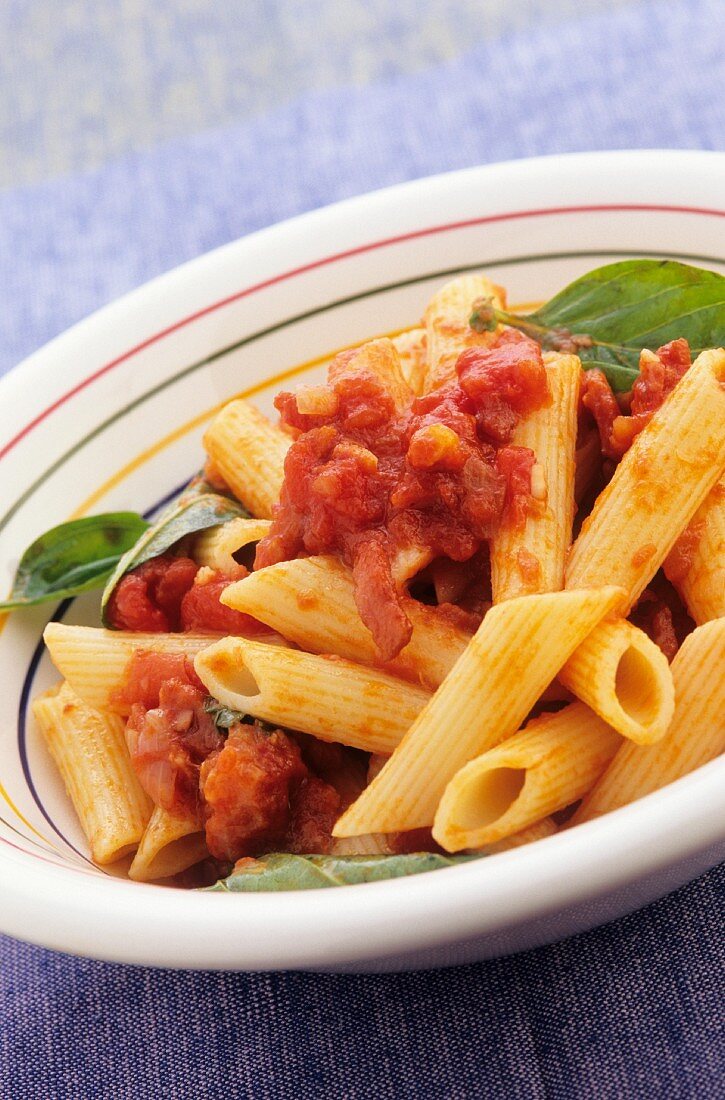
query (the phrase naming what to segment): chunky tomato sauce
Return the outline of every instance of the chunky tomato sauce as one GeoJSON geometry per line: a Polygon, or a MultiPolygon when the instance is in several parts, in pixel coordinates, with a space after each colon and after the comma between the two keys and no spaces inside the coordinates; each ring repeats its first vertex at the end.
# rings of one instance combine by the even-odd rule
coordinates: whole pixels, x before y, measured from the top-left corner
{"type": "Polygon", "coordinates": [[[413,401],[409,409],[399,412],[391,395],[376,375],[347,368],[352,355],[346,352],[333,363],[323,414],[300,413],[294,393],[281,393],[275,401],[283,423],[298,434],[286,458],[283,491],[270,534],[258,545],[255,569],[303,555],[336,552],[353,568],[359,614],[372,632],[383,660],[392,659],[409,640],[412,628],[400,600],[401,586],[395,570],[399,554],[411,548],[460,562],[468,561],[503,523],[521,523],[531,506],[531,469],[536,459],[531,451],[509,444],[518,419],[551,400],[539,346],[518,332],[507,329],[492,346],[467,349],[457,360],[457,380],[413,401]]]}
{"type": "Polygon", "coordinates": [[[109,601],[108,620],[115,629],[143,632],[163,632],[190,631],[250,635],[265,631],[265,627],[249,616],[220,604],[219,598],[224,588],[233,581],[244,578],[249,572],[242,566],[237,566],[233,575],[198,566],[192,559],[164,554],[152,559],[133,570],[121,579],[109,601]]]}
{"type": "Polygon", "coordinates": [[[259,724],[236,723],[225,739],[204,707],[206,691],[196,675],[191,660],[183,655],[138,650],[131,658],[122,687],[115,694],[114,703],[130,710],[125,732],[132,762],[141,784],[154,803],[171,813],[192,814],[204,828],[210,853],[223,863],[279,848],[294,852],[329,852],[332,842],[332,829],[339,814],[361,793],[366,781],[366,755],[340,745],[323,743],[306,735],[266,729],[259,724]]]}
{"type": "Polygon", "coordinates": [[[600,433],[602,452],[606,458],[618,461],[661,406],[691,365],[691,357],[688,342],[678,338],[659,348],[656,354],[643,352],[640,359],[640,373],[629,396],[619,395],[622,408],[603,372],[597,369],[585,371],[582,398],[583,405],[592,413],[600,433]],[[627,404],[630,411],[626,415],[627,404]]]}

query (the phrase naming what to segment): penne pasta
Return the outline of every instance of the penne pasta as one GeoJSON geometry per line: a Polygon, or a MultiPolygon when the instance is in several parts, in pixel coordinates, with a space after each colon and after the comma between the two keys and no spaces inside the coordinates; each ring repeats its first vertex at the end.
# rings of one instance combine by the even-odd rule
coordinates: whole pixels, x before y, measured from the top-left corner
{"type": "Polygon", "coordinates": [[[402,413],[409,408],[413,395],[413,391],[403,375],[397,349],[388,337],[367,342],[352,352],[333,359],[328,369],[328,381],[332,386],[340,376],[352,373],[372,374],[384,388],[393,400],[397,413],[402,413]]]}
{"type": "Polygon", "coordinates": [[[429,692],[372,668],[364,667],[338,657],[314,655],[295,650],[272,647],[245,639],[229,637],[215,643],[198,654],[195,661],[196,672],[210,694],[226,706],[277,725],[309,733],[324,741],[341,743],[373,753],[391,753],[430,698],[429,692]]]}
{"type": "Polygon", "coordinates": [[[725,476],[723,476],[707,497],[695,515],[682,538],[690,543],[681,553],[677,553],[678,543],[664,564],[665,573],[677,589],[690,614],[698,625],[725,615],[725,476]]]}
{"type": "Polygon", "coordinates": [[[251,568],[254,559],[240,562],[235,556],[248,547],[252,547],[269,533],[270,520],[246,518],[238,518],[202,531],[193,541],[192,556],[199,565],[208,567],[232,575],[241,563],[251,568]]]}
{"type": "Polygon", "coordinates": [[[583,642],[558,674],[559,681],[606,722],[626,737],[639,744],[651,744],[664,736],[674,713],[675,695],[672,677],[665,654],[644,632],[624,619],[619,618],[600,623],[583,642]]]}
{"type": "Polygon", "coordinates": [[[370,855],[386,855],[394,853],[388,838],[385,834],[369,834],[362,836],[346,837],[334,839],[332,843],[331,854],[341,856],[370,855]]]}
{"type": "Polygon", "coordinates": [[[466,274],[458,277],[445,284],[430,300],[424,315],[427,347],[427,368],[423,392],[428,392],[456,378],[455,365],[460,354],[467,348],[475,346],[488,346],[495,338],[495,333],[478,333],[470,327],[469,322],[474,302],[480,298],[491,298],[498,308],[505,307],[504,292],[481,274],[466,274]]]}
{"type": "MultiPolygon", "coordinates": [[[[234,609],[248,613],[302,648],[313,653],[335,654],[349,660],[380,665],[379,657],[371,634],[361,621],[355,602],[352,575],[347,567],[333,556],[317,556],[274,564],[226,587],[221,601],[234,609]]],[[[465,649],[471,636],[432,609],[412,600],[406,600],[405,607],[413,625],[412,640],[386,668],[390,672],[419,682],[425,687],[433,689],[440,684],[465,649]]]]}
{"type": "Polygon", "coordinates": [[[459,661],[412,726],[381,772],[337,822],[332,835],[339,836],[412,829],[432,824],[439,800],[451,778],[471,759],[512,735],[573,650],[622,597],[620,589],[612,588],[521,597],[492,607],[459,661]]]}
{"type": "Polygon", "coordinates": [[[570,544],[574,510],[574,487],[578,400],[582,365],[577,356],[552,353],[545,358],[551,403],[527,416],[515,429],[511,442],[515,445],[530,448],[535,454],[543,476],[545,488],[539,511],[527,516],[521,530],[509,525],[501,528],[491,542],[491,577],[494,604],[516,596],[560,590],[563,586],[566,555],[570,544]]]}
{"type": "Polygon", "coordinates": [[[284,459],[292,440],[252,405],[243,400],[235,400],[228,403],[216,416],[204,435],[204,446],[214,466],[237,497],[255,517],[269,519],[279,498],[284,475],[284,459]]]}
{"type": "Polygon", "coordinates": [[[665,737],[656,745],[640,746],[625,742],[573,818],[572,824],[583,822],[633,801],[674,781],[725,751],[725,619],[721,618],[699,627],[685,639],[672,664],[677,701],[674,717],[665,737]]]}
{"type": "Polygon", "coordinates": [[[557,832],[557,824],[549,817],[548,817],[518,832],[503,838],[495,843],[483,846],[480,850],[483,854],[491,855],[517,848],[552,835],[557,832]]]}
{"type": "Polygon", "coordinates": [[[196,816],[182,813],[172,814],[159,807],[155,807],[128,872],[130,878],[136,881],[151,882],[168,878],[187,869],[209,855],[204,835],[196,816]]]}
{"type": "Polygon", "coordinates": [[[725,349],[702,352],[649,423],[636,438],[618,466],[608,486],[600,494],[573,547],[566,570],[566,588],[595,587],[605,583],[619,585],[628,593],[622,611],[630,609],[666,558],[680,534],[719,479],[725,466],[725,349]]]}
{"type": "Polygon", "coordinates": [[[122,714],[127,713],[127,708],[113,695],[122,683],[129,660],[138,649],[167,653],[180,653],[192,658],[202,649],[217,639],[219,635],[183,633],[166,634],[116,631],[51,622],[45,629],[44,640],[54,664],[68,682],[73,691],[89,706],[103,710],[110,709],[122,714]]]}
{"type": "Polygon", "coordinates": [[[65,682],[38,697],[32,704],[33,713],[49,750],[57,766],[89,844],[93,860],[101,865],[112,863],[135,850],[141,840],[152,810],[151,802],[141,787],[131,765],[124,735],[124,723],[118,716],[95,710],[82,701],[65,682]]]}
{"type": "Polygon", "coordinates": [[[401,371],[413,394],[417,396],[423,393],[427,367],[426,348],[426,333],[423,327],[407,330],[392,338],[392,343],[398,353],[401,371]]]}
{"type": "Polygon", "coordinates": [[[112,578],[108,614],[118,631],[49,623],[43,638],[64,681],[32,705],[98,864],[116,861],[136,881],[194,885],[217,867],[236,868],[227,888],[296,888],[401,875],[441,862],[440,850],[491,855],[534,842],[659,789],[725,749],[725,349],[689,352],[714,340],[718,317],[702,308],[717,291],[715,274],[659,261],[636,260],[605,266],[552,300],[553,328],[544,308],[522,317],[505,311],[505,292],[482,274],[459,274],[434,293],[418,326],[316,359],[318,380],[278,395],[279,426],[239,397],[222,408],[205,431],[205,480],[150,527],[129,514],[76,519],[37,538],[22,557],[6,609],[58,597],[59,577],[72,595],[142,532],[123,560],[143,563],[112,578]],[[210,485],[239,497],[241,517],[198,531],[215,504],[210,485]],[[615,392],[624,375],[609,353],[620,341],[641,367],[630,396],[615,392]],[[652,323],[650,290],[662,300],[686,287],[687,309],[652,323]],[[672,656],[691,623],[661,576],[641,595],[662,567],[698,626],[685,638],[671,666],[653,638],[672,656]],[[313,853],[333,855],[337,871],[318,876],[313,853]],[[640,347],[647,334],[673,337],[655,353],[640,347]],[[586,516],[572,543],[576,507],[586,516]]]}
{"type": "Polygon", "coordinates": [[[622,737],[583,704],[577,701],[555,715],[544,715],[528,723],[526,727],[503,743],[469,762],[450,781],[443,794],[435,816],[433,838],[448,851],[476,848],[495,843],[533,827],[543,818],[576,802],[590,789],[602,773],[622,742],[622,737]]]}

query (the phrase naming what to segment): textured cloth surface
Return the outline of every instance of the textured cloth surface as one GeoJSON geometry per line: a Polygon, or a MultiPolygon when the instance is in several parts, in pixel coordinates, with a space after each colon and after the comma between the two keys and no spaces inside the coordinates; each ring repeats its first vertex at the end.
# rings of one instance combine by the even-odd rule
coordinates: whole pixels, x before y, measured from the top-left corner
{"type": "MultiPolygon", "coordinates": [[[[640,913],[576,939],[519,956],[444,972],[372,977],[194,974],[161,972],[81,961],[0,938],[0,1100],[109,1097],[344,1097],[383,1100],[387,1097],[712,1097],[723,1094],[722,910],[725,876],[721,868],[640,913]]],[[[129,157],[94,172],[0,193],[0,372],[95,307],[179,262],[258,227],[347,195],[437,171],[512,157],[598,148],[663,146],[717,148],[725,131],[721,0],[626,5],[613,12],[479,42],[455,61],[362,86],[331,89],[301,97],[261,119],[223,127],[129,157]]],[[[394,17],[381,34],[395,34],[394,17]]]]}
{"type": "Polygon", "coordinates": [[[672,0],[623,7],[614,12],[481,43],[461,58],[426,72],[396,77],[373,86],[328,90],[301,98],[261,119],[176,141],[87,174],[0,193],[0,284],[4,298],[0,316],[0,372],[100,305],[157,274],[208,249],[283,218],[370,189],[440,171],[511,158],[581,150],[643,147],[718,148],[725,133],[725,7],[720,0],[672,0]]]}

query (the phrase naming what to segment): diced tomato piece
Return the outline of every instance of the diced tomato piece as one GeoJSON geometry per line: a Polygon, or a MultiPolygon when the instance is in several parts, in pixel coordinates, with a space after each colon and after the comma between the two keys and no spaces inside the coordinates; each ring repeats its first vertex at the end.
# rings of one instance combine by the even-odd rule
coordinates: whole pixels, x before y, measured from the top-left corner
{"type": "Polygon", "coordinates": [[[298,746],[280,729],[268,735],[256,725],[240,724],[233,727],[224,746],[202,763],[200,783],[205,806],[207,843],[211,854],[217,858],[232,861],[284,845],[289,822],[291,795],[307,775],[298,746]]]}
{"type": "Polygon", "coordinates": [[[191,558],[160,555],[141,565],[122,578],[111,597],[108,610],[108,618],[114,628],[133,631],[150,632],[166,632],[178,630],[180,626],[180,610],[182,599],[193,583],[198,567],[191,558]]]}

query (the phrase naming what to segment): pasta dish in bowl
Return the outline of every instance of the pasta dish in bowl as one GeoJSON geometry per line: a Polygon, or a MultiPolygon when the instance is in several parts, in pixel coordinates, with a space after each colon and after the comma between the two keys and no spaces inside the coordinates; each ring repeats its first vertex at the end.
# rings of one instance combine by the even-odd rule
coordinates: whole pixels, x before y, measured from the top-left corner
{"type": "MultiPolygon", "coordinates": [[[[202,909],[233,923],[229,907],[304,922],[325,910],[333,924],[343,913],[414,898],[425,886],[442,918],[442,883],[502,883],[519,865],[573,869],[580,836],[604,836],[625,805],[633,815],[677,779],[680,792],[722,752],[724,631],[725,425],[724,281],[713,265],[646,255],[623,259],[613,240],[603,265],[577,254],[533,305],[536,259],[528,283],[502,287],[512,262],[480,265],[478,233],[497,218],[484,216],[451,227],[450,263],[383,287],[373,305],[356,284],[371,279],[359,244],[337,254],[351,284],[333,319],[324,305],[302,310],[288,333],[273,326],[281,275],[260,283],[265,320],[255,353],[283,333],[288,341],[280,382],[256,365],[274,404],[240,393],[234,375],[252,340],[209,345],[198,366],[174,373],[173,348],[163,347],[155,394],[178,385],[182,404],[198,411],[199,387],[185,390],[192,372],[226,397],[192,419],[176,408],[159,445],[144,437],[155,420],[150,406],[132,428],[131,455],[148,454],[167,499],[159,508],[133,457],[90,502],[43,533],[36,524],[6,605],[20,634],[42,624],[40,603],[56,601],[52,618],[38,647],[21,687],[18,763],[35,809],[19,831],[44,841],[46,862],[62,875],[61,858],[107,892],[127,891],[159,918],[163,909],[195,922],[202,909]],[[179,491],[167,493],[179,440],[187,463],[201,433],[204,469],[179,491]],[[290,348],[324,349],[293,368],[290,348]],[[51,811],[37,792],[38,775],[52,793],[51,811]],[[257,894],[220,903],[218,893],[257,894]]],[[[270,965],[272,942],[261,954],[173,956],[179,965],[270,965]]],[[[288,277],[307,280],[313,302],[331,293],[327,261],[307,262],[288,277]]],[[[394,238],[412,270],[431,227],[394,238]]],[[[338,947],[330,962],[375,956],[380,947],[338,947]]],[[[417,950],[400,925],[381,955],[417,950]]],[[[472,205],[471,174],[447,179],[472,205]]],[[[258,323],[241,295],[247,318],[227,319],[233,333],[258,323]]],[[[378,197],[392,219],[400,201],[393,192],[378,197]]],[[[292,252],[311,245],[285,226],[292,252]]],[[[426,181],[420,192],[434,202],[441,181],[426,181]]],[[[327,964],[319,946],[301,964],[327,964]]]]}

